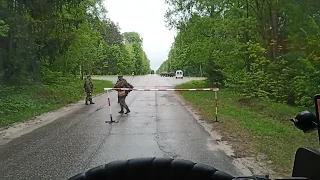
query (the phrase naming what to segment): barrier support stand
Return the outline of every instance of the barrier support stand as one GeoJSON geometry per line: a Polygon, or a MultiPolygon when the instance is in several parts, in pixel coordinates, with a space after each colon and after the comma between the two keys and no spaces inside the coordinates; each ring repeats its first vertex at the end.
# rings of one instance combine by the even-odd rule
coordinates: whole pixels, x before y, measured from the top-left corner
{"type": "Polygon", "coordinates": [[[216,90],[215,93],[215,122],[218,122],[218,95],[216,90]]]}
{"type": "Polygon", "coordinates": [[[112,115],[111,104],[109,95],[109,91],[107,90],[108,104],[109,107],[110,121],[105,121],[105,123],[107,123],[111,124],[112,123],[117,121],[114,121],[112,115]]]}

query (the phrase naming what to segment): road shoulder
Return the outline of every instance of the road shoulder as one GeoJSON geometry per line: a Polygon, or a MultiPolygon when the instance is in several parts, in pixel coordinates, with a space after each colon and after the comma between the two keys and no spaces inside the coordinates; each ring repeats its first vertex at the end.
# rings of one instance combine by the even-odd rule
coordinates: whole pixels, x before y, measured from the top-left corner
{"type": "MultiPolygon", "coordinates": [[[[67,105],[61,108],[49,112],[43,113],[40,115],[31,118],[23,122],[16,123],[6,127],[2,128],[0,128],[0,146],[2,146],[17,138],[18,138],[23,135],[31,132],[39,128],[59,119],[60,118],[67,116],[85,107],[84,105],[84,101],[80,99],[80,101],[73,103],[67,105]]],[[[93,99],[98,98],[104,94],[102,93],[95,95],[93,99]]]]}
{"type": "Polygon", "coordinates": [[[253,175],[262,175],[267,174],[271,176],[276,176],[276,173],[270,169],[267,165],[262,162],[260,162],[254,157],[237,157],[236,154],[237,153],[235,149],[232,144],[227,141],[223,140],[223,136],[219,132],[215,130],[215,124],[211,121],[205,120],[196,109],[192,108],[192,105],[185,100],[184,99],[181,94],[177,93],[175,93],[175,94],[177,98],[180,102],[194,118],[204,129],[205,131],[209,133],[212,138],[218,143],[221,150],[225,152],[227,156],[229,156],[232,160],[232,162],[239,171],[241,173],[244,175],[248,176],[253,175]]]}
{"type": "Polygon", "coordinates": [[[54,121],[64,116],[66,116],[78,110],[83,107],[83,100],[78,102],[70,104],[66,106],[56,110],[50,112],[44,113],[38,116],[29,119],[22,123],[16,123],[8,127],[0,129],[0,146],[6,144],[14,139],[31,132],[36,129],[41,127],[54,121]]]}

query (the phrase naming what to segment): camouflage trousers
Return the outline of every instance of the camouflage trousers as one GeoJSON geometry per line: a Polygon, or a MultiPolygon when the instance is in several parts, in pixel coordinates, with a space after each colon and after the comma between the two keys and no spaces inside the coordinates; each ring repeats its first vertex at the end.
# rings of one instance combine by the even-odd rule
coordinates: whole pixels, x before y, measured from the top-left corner
{"type": "Polygon", "coordinates": [[[125,101],[126,97],[127,96],[118,96],[119,102],[120,103],[121,111],[123,111],[123,109],[129,110],[129,109],[125,101]]]}
{"type": "Polygon", "coordinates": [[[91,103],[92,103],[92,93],[90,92],[86,92],[86,98],[85,102],[87,105],[88,101],[91,103]]]}

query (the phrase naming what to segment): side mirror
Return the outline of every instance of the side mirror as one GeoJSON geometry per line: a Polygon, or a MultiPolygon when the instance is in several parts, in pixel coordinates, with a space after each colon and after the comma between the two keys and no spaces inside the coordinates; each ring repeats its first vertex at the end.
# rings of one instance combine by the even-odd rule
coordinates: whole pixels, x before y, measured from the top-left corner
{"type": "Polygon", "coordinates": [[[312,113],[308,111],[302,111],[294,118],[290,119],[295,125],[297,128],[301,130],[305,133],[307,133],[312,132],[312,131],[317,129],[318,127],[318,122],[316,116],[312,113]]]}

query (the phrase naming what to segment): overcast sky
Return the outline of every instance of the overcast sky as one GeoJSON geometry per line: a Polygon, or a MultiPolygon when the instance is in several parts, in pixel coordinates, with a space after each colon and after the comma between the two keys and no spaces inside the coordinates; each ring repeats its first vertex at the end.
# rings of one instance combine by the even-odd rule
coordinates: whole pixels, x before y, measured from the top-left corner
{"type": "Polygon", "coordinates": [[[107,17],[114,21],[114,22],[118,22],[122,32],[128,32],[133,31],[138,32],[143,39],[143,47],[150,61],[152,69],[157,70],[161,63],[167,59],[168,54],[170,47],[173,42],[176,32],[173,30],[170,31],[165,25],[164,20],[164,16],[167,6],[164,2],[164,0],[105,0],[105,6],[108,10],[107,17]]]}

